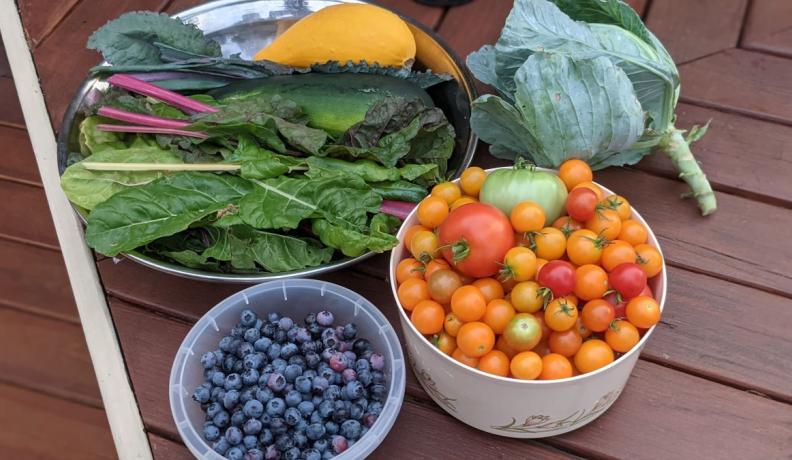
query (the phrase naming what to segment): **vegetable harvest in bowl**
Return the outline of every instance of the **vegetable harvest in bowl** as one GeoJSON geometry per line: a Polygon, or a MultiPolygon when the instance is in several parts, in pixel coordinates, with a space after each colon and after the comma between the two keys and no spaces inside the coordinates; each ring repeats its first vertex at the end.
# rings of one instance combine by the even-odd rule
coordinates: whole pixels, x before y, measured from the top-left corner
{"type": "MultiPolygon", "coordinates": [[[[345,54],[318,56],[311,66],[292,67],[293,62],[249,61],[236,56],[222,57],[219,44],[194,26],[158,13],[126,13],[93,33],[88,46],[101,52],[107,62],[91,70],[110,85],[86,108],[79,126],[79,144],[73,142],[62,178],[63,191],[87,219],[86,242],[98,252],[110,256],[130,252],[207,273],[249,274],[288,273],[371,252],[385,252],[398,243],[394,235],[402,216],[426,194],[427,188],[454,171],[455,128],[435,101],[436,89],[452,83],[449,75],[410,69],[416,57],[405,36],[399,46],[403,59],[398,67],[375,49],[360,52],[360,59],[343,61],[359,51],[344,49],[345,54]]],[[[338,7],[329,7],[294,24],[296,34],[302,21],[345,20],[338,7]]],[[[401,21],[400,17],[372,5],[357,5],[347,14],[384,16],[401,21]]],[[[288,37],[284,33],[262,52],[288,37]]],[[[289,48],[300,53],[293,43],[289,48]]]]}

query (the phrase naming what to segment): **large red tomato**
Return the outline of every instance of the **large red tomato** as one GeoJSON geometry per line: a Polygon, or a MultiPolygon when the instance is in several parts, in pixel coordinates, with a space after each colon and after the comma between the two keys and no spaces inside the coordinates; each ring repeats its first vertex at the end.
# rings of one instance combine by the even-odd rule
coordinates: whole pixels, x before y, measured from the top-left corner
{"type": "Polygon", "coordinates": [[[464,274],[476,278],[483,278],[495,275],[498,271],[507,251],[515,245],[514,234],[509,218],[494,206],[481,203],[470,203],[451,212],[439,228],[439,238],[444,258],[458,270],[464,274]]]}

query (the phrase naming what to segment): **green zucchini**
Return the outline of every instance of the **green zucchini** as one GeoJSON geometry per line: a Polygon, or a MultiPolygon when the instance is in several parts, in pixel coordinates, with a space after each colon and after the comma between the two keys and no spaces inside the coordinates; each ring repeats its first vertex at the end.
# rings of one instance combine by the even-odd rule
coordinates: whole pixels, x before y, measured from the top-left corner
{"type": "Polygon", "coordinates": [[[309,126],[324,130],[333,136],[338,136],[355,124],[363,120],[370,107],[385,97],[398,96],[410,99],[419,99],[428,107],[434,107],[431,97],[419,86],[405,80],[388,76],[371,74],[331,74],[307,73],[241,81],[210,92],[213,97],[225,101],[241,100],[254,95],[279,95],[300,105],[309,119],[309,126]]]}

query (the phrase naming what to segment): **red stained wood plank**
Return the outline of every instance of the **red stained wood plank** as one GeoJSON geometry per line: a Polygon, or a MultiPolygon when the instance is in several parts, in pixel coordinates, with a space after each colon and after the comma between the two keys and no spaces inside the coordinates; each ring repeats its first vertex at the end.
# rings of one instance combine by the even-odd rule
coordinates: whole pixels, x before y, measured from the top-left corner
{"type": "Polygon", "coordinates": [[[16,93],[14,83],[10,77],[0,77],[0,102],[0,125],[7,125],[24,129],[25,123],[16,93]]]}
{"type": "Polygon", "coordinates": [[[412,0],[375,0],[372,2],[393,10],[402,15],[409,17],[430,28],[434,28],[438,23],[443,13],[443,8],[433,7],[420,4],[412,0]]]}
{"type": "Polygon", "coordinates": [[[9,181],[0,180],[0,197],[4,197],[4,204],[3,217],[0,221],[0,236],[8,236],[15,239],[27,241],[47,247],[58,249],[58,244],[45,196],[43,189],[37,187],[9,181]]]}
{"type": "Polygon", "coordinates": [[[625,2],[633,8],[637,13],[643,17],[646,12],[646,7],[648,6],[649,0],[626,0],[625,2]]]}
{"type": "Polygon", "coordinates": [[[648,10],[646,21],[647,25],[661,40],[676,62],[685,62],[736,46],[738,42],[748,0],[654,0],[648,10]]]}
{"type": "Polygon", "coordinates": [[[512,6],[512,0],[490,0],[482,1],[478,0],[461,6],[450,8],[438,31],[441,36],[462,59],[485,44],[493,44],[498,38],[506,18],[512,6]]]}
{"type": "Polygon", "coordinates": [[[79,320],[62,257],[60,252],[11,241],[0,239],[0,304],[46,316],[79,324],[79,320]]]}
{"type": "MultiPolygon", "coordinates": [[[[677,106],[677,126],[683,129],[712,120],[708,134],[693,146],[693,152],[714,187],[719,190],[789,207],[792,197],[792,187],[788,186],[792,171],[792,127],[684,103],[677,106]]],[[[674,178],[678,175],[666,155],[654,154],[642,159],[637,168],[674,178]]]]}
{"type": "Polygon", "coordinates": [[[28,39],[32,46],[37,46],[47,35],[53,31],[69,12],[81,0],[61,0],[57,1],[45,0],[19,0],[17,3],[24,26],[27,33],[28,39]]]}
{"type": "Polygon", "coordinates": [[[32,149],[27,132],[23,130],[4,126],[0,126],[0,144],[3,148],[3,160],[0,164],[0,179],[8,179],[22,182],[31,185],[40,185],[40,178],[32,149]]]}
{"type": "Polygon", "coordinates": [[[792,2],[772,0],[753,0],[747,18],[741,46],[746,48],[781,54],[787,56],[792,56],[792,2]]]}
{"type": "Polygon", "coordinates": [[[35,61],[52,122],[57,129],[66,108],[79,85],[88,75],[89,68],[100,62],[101,56],[94,51],[85,49],[86,41],[92,32],[102,25],[126,11],[139,10],[160,10],[166,4],[166,0],[129,0],[106,2],[95,0],[83,0],[73,10],[34,52],[35,61]]]}
{"type": "Polygon", "coordinates": [[[189,451],[183,444],[177,443],[149,432],[148,437],[154,459],[159,460],[194,460],[194,456],[189,451]]]}
{"type": "Polygon", "coordinates": [[[10,65],[8,61],[7,56],[4,49],[2,38],[0,38],[0,77],[10,77],[11,75],[10,65]]]}
{"type": "Polygon", "coordinates": [[[682,85],[681,100],[787,124],[792,124],[792,87],[789,83],[792,79],[792,60],[751,51],[736,49],[722,52],[696,61],[680,67],[682,85]]]}
{"type": "Polygon", "coordinates": [[[113,459],[117,457],[104,411],[48,396],[28,390],[0,383],[0,429],[0,458],[11,459],[55,459],[64,460],[113,459]]]}

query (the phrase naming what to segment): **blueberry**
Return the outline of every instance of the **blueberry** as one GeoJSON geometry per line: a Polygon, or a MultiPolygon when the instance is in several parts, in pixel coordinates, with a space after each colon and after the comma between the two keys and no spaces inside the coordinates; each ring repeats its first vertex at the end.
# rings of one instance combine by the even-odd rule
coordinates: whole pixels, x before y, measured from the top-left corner
{"type": "Polygon", "coordinates": [[[367,411],[376,415],[380,415],[383,409],[383,405],[380,401],[370,402],[368,409],[367,407],[367,411]]]}
{"type": "Polygon", "coordinates": [[[349,410],[345,408],[341,408],[334,410],[334,411],[332,415],[332,420],[337,423],[341,423],[348,419],[349,419],[350,415],[349,410]]]}
{"type": "Polygon", "coordinates": [[[247,460],[264,460],[264,452],[257,448],[252,448],[248,450],[248,451],[245,455],[244,459],[247,460]]]}
{"type": "Polygon", "coordinates": [[[336,352],[337,351],[332,348],[324,348],[321,353],[322,360],[326,362],[328,362],[330,359],[336,352]]]}
{"type": "Polygon", "coordinates": [[[230,373],[234,371],[234,368],[238,361],[238,359],[233,355],[227,355],[224,359],[222,365],[222,370],[227,373],[230,373]]]}
{"type": "Polygon", "coordinates": [[[243,337],[246,342],[253,343],[260,339],[261,336],[260,329],[251,328],[246,331],[245,332],[243,337]]]}
{"type": "Polygon", "coordinates": [[[237,349],[235,354],[240,358],[243,358],[248,355],[255,352],[255,349],[251,343],[247,342],[242,342],[237,349]]]}
{"type": "Polygon", "coordinates": [[[357,404],[352,404],[349,410],[349,414],[351,418],[352,419],[357,420],[361,420],[364,414],[364,409],[361,405],[357,404]]]}
{"type": "Polygon", "coordinates": [[[264,455],[265,460],[279,460],[281,455],[279,450],[276,448],[274,444],[267,446],[264,455]]]}
{"type": "Polygon", "coordinates": [[[220,431],[218,427],[212,424],[209,424],[204,427],[203,431],[203,435],[206,440],[211,442],[217,440],[220,436],[220,431]]]}
{"type": "Polygon", "coordinates": [[[295,407],[289,407],[284,414],[284,419],[288,425],[293,426],[297,424],[302,418],[300,411],[295,407]]]}
{"type": "Polygon", "coordinates": [[[287,336],[286,337],[286,332],[280,329],[276,329],[274,333],[273,334],[273,340],[277,342],[282,344],[282,343],[286,342],[287,336]]]}
{"type": "Polygon", "coordinates": [[[280,398],[273,398],[267,403],[266,408],[266,413],[273,417],[281,415],[285,412],[286,408],[285,402],[280,398]]]}
{"type": "Polygon", "coordinates": [[[378,401],[384,401],[387,396],[387,390],[384,385],[376,384],[369,387],[369,396],[371,400],[378,401]]]}
{"type": "Polygon", "coordinates": [[[376,421],[378,416],[372,413],[368,413],[363,416],[362,420],[364,427],[371,427],[376,421]]]}
{"type": "Polygon", "coordinates": [[[309,423],[305,420],[301,418],[298,422],[293,428],[294,432],[304,434],[306,430],[309,423]]]}
{"type": "Polygon", "coordinates": [[[370,364],[368,360],[364,359],[358,359],[355,363],[354,367],[357,373],[359,373],[363,371],[364,370],[370,370],[370,364]]]}
{"type": "Polygon", "coordinates": [[[212,389],[211,394],[211,401],[219,403],[222,402],[222,398],[224,397],[225,391],[222,386],[217,386],[212,389]]]}
{"type": "Polygon", "coordinates": [[[314,443],[313,445],[316,450],[320,452],[324,452],[328,449],[329,445],[329,441],[328,440],[323,438],[324,439],[317,439],[314,443]]]}
{"type": "Polygon", "coordinates": [[[284,452],[284,457],[283,455],[284,460],[299,460],[301,456],[301,450],[297,447],[293,447],[284,452]]]}
{"type": "Polygon", "coordinates": [[[244,367],[243,362],[242,360],[237,360],[234,364],[232,368],[232,372],[240,374],[244,371],[244,367]]]}
{"type": "Polygon", "coordinates": [[[297,408],[301,414],[305,417],[309,417],[311,414],[315,409],[315,408],[314,404],[310,401],[301,401],[297,406],[297,408]]]}
{"type": "Polygon", "coordinates": [[[318,370],[319,376],[323,377],[324,379],[329,381],[329,380],[333,379],[333,377],[335,373],[332,369],[328,367],[325,367],[318,370]]]}
{"type": "Polygon", "coordinates": [[[262,431],[263,425],[261,421],[255,418],[250,418],[244,423],[243,428],[243,432],[247,435],[257,435],[262,431]]]}
{"type": "Polygon", "coordinates": [[[338,347],[339,342],[337,338],[334,334],[326,336],[322,340],[322,344],[325,348],[330,349],[334,349],[338,347]]]}
{"type": "Polygon", "coordinates": [[[197,402],[201,404],[208,403],[211,397],[211,391],[205,387],[201,386],[197,388],[191,397],[197,402]]]}
{"type": "Polygon", "coordinates": [[[360,407],[365,410],[368,406],[368,402],[369,403],[365,396],[353,402],[360,407]]]}
{"type": "Polygon", "coordinates": [[[226,430],[225,434],[225,438],[231,445],[236,446],[242,442],[243,434],[239,428],[235,426],[231,426],[226,430]]]}
{"type": "Polygon", "coordinates": [[[347,368],[349,364],[349,362],[347,358],[344,354],[340,353],[334,353],[329,360],[329,364],[331,369],[337,372],[341,372],[347,368]]]}
{"type": "Polygon", "coordinates": [[[284,331],[289,331],[287,330],[291,329],[294,324],[294,321],[289,317],[285,316],[281,318],[280,318],[278,322],[278,325],[280,329],[284,331]]]}
{"type": "Polygon", "coordinates": [[[301,366],[296,364],[289,364],[285,369],[283,373],[285,378],[286,378],[287,382],[291,383],[295,382],[296,378],[301,375],[303,371],[301,366]]]}
{"type": "Polygon", "coordinates": [[[230,445],[227,440],[223,437],[218,440],[212,444],[212,446],[213,450],[214,450],[221,455],[226,455],[227,452],[230,447],[230,445]]]}
{"type": "Polygon", "coordinates": [[[354,352],[350,351],[343,351],[343,353],[349,363],[348,366],[353,366],[357,359],[357,355],[354,352]]]}
{"type": "Polygon", "coordinates": [[[268,356],[271,361],[280,357],[281,347],[282,346],[278,343],[272,343],[268,349],[267,352],[267,356],[268,356]]]}
{"type": "Polygon", "coordinates": [[[274,333],[277,329],[277,325],[270,323],[265,323],[261,328],[261,332],[262,336],[269,338],[273,337],[274,333]]]}
{"type": "Polygon", "coordinates": [[[347,341],[341,341],[337,343],[336,348],[339,352],[346,352],[351,350],[351,343],[347,341]]]}
{"type": "Polygon", "coordinates": [[[329,384],[328,379],[320,375],[312,380],[312,389],[315,394],[323,394],[326,389],[328,388],[329,384]]]}
{"type": "Polygon", "coordinates": [[[268,445],[272,443],[274,439],[273,435],[269,429],[264,429],[259,435],[259,441],[261,445],[268,445]]]}
{"type": "Polygon", "coordinates": [[[212,419],[213,423],[220,428],[224,428],[229,425],[230,421],[230,415],[225,411],[221,411],[216,414],[212,419]]]}
{"type": "Polygon", "coordinates": [[[378,353],[373,353],[369,359],[372,369],[377,370],[381,370],[384,368],[385,362],[384,356],[378,353]]]}
{"type": "Polygon", "coordinates": [[[356,380],[354,380],[347,383],[344,387],[344,392],[346,399],[353,400],[360,398],[364,395],[365,390],[362,383],[356,380]]]}
{"type": "Polygon", "coordinates": [[[330,381],[331,384],[341,386],[343,382],[343,380],[340,372],[334,372],[331,382],[330,381]]]}
{"type": "Polygon", "coordinates": [[[316,377],[317,377],[317,373],[315,369],[305,369],[302,375],[305,377],[312,379],[316,377]]]}
{"type": "Polygon", "coordinates": [[[331,326],[334,320],[333,314],[329,311],[323,310],[316,314],[316,322],[321,326],[331,326]]]}
{"type": "Polygon", "coordinates": [[[352,381],[357,380],[357,374],[355,370],[351,368],[348,368],[343,370],[342,374],[342,378],[344,383],[348,383],[352,381]]]}
{"type": "Polygon", "coordinates": [[[305,342],[300,345],[300,349],[303,354],[311,353],[315,353],[318,349],[315,342],[313,341],[309,341],[305,342]]]}
{"type": "Polygon", "coordinates": [[[249,401],[254,399],[255,395],[255,387],[251,386],[246,388],[240,393],[240,403],[244,405],[246,403],[249,401]]]}
{"type": "Polygon", "coordinates": [[[341,424],[340,431],[341,435],[348,439],[355,440],[359,439],[361,435],[362,425],[356,420],[347,420],[341,424]]]}
{"type": "Polygon", "coordinates": [[[297,328],[294,339],[297,343],[301,344],[312,341],[312,337],[308,330],[303,327],[299,327],[301,328],[297,328]]]}
{"type": "Polygon", "coordinates": [[[272,343],[272,340],[266,337],[261,337],[263,338],[260,338],[254,342],[254,349],[257,351],[262,352],[266,352],[272,343]]]}
{"type": "Polygon", "coordinates": [[[265,412],[259,419],[262,423],[263,427],[268,427],[271,421],[272,417],[273,416],[271,416],[265,412]]]}
{"type": "Polygon", "coordinates": [[[281,357],[285,359],[289,359],[291,357],[295,355],[300,351],[297,345],[293,343],[287,343],[281,347],[281,357]]]}
{"type": "Polygon", "coordinates": [[[295,390],[291,390],[293,391],[288,392],[284,398],[287,407],[295,407],[302,401],[302,397],[300,393],[295,390]]]}
{"type": "Polygon", "coordinates": [[[298,329],[298,327],[294,326],[293,327],[287,330],[286,333],[286,337],[288,342],[291,343],[295,343],[298,329]]]}
{"type": "Polygon", "coordinates": [[[293,441],[292,437],[286,434],[284,434],[277,437],[275,441],[275,446],[282,452],[287,450],[293,447],[293,441]]]}
{"type": "Polygon", "coordinates": [[[321,357],[316,353],[311,351],[305,353],[305,358],[306,366],[312,369],[315,369],[321,361],[321,357]]]}
{"type": "Polygon", "coordinates": [[[385,381],[385,377],[383,372],[382,371],[374,370],[375,371],[371,371],[372,381],[373,384],[383,384],[385,381]]]}
{"type": "Polygon", "coordinates": [[[242,426],[246,418],[246,417],[242,410],[237,410],[232,413],[230,420],[230,424],[233,426],[238,426],[236,427],[242,426]]]}
{"type": "Polygon", "coordinates": [[[371,350],[372,348],[370,341],[364,338],[357,338],[353,343],[352,351],[356,353],[357,355],[361,355],[365,352],[371,350]]]}
{"type": "Polygon", "coordinates": [[[249,401],[244,405],[243,410],[244,414],[248,417],[256,418],[261,416],[264,412],[264,408],[263,404],[259,401],[255,399],[249,401]]]}
{"type": "Polygon", "coordinates": [[[272,434],[277,436],[286,433],[288,429],[288,426],[283,418],[279,417],[273,417],[270,423],[270,430],[272,434]]]}
{"type": "Polygon", "coordinates": [[[276,358],[278,359],[273,360],[271,364],[272,364],[274,371],[275,372],[283,374],[288,364],[285,360],[281,358],[276,358]]]}
{"type": "Polygon", "coordinates": [[[251,386],[257,383],[260,376],[258,370],[251,368],[244,371],[241,376],[243,385],[247,386],[251,386]]]}
{"type": "Polygon", "coordinates": [[[280,392],[285,388],[286,384],[286,379],[282,374],[278,373],[274,373],[270,375],[268,380],[267,385],[272,391],[276,392],[280,392]]]}
{"type": "Polygon", "coordinates": [[[324,401],[324,400],[321,395],[314,395],[313,397],[312,395],[311,401],[314,405],[316,407],[324,401]]]}
{"type": "Polygon", "coordinates": [[[323,418],[327,418],[331,416],[333,412],[334,408],[333,402],[328,400],[324,400],[318,407],[319,414],[323,418]]]}
{"type": "Polygon", "coordinates": [[[320,439],[324,437],[326,431],[324,425],[320,423],[310,423],[306,429],[306,435],[308,439],[315,441],[320,439]]]}
{"type": "Polygon", "coordinates": [[[323,395],[325,399],[333,401],[341,397],[341,388],[336,385],[330,385],[325,391],[323,395]]]}
{"type": "Polygon", "coordinates": [[[304,357],[298,352],[298,354],[296,354],[288,358],[288,364],[291,365],[296,365],[300,366],[303,370],[306,366],[306,362],[304,357]]]}
{"type": "Polygon", "coordinates": [[[204,369],[210,369],[216,366],[217,362],[217,358],[214,352],[206,352],[201,358],[201,363],[204,369]]]}
{"type": "Polygon", "coordinates": [[[237,390],[241,389],[242,385],[242,381],[240,375],[236,373],[231,373],[226,376],[224,384],[224,388],[228,391],[229,390],[237,390]]]}
{"type": "Polygon", "coordinates": [[[206,411],[207,418],[212,418],[220,412],[224,410],[220,403],[216,402],[211,403],[207,406],[206,411]]]}
{"type": "Polygon", "coordinates": [[[247,449],[251,449],[255,448],[258,443],[258,439],[257,436],[253,435],[246,435],[248,436],[244,436],[242,442],[243,446],[247,449]]]}
{"type": "Polygon", "coordinates": [[[318,410],[314,410],[310,415],[309,421],[313,424],[314,423],[320,423],[322,422],[322,418],[318,410]]]}
{"type": "Polygon", "coordinates": [[[373,378],[372,380],[372,375],[370,371],[365,369],[363,370],[358,372],[357,376],[357,380],[362,383],[365,387],[371,385],[373,378]]]}
{"type": "Polygon", "coordinates": [[[308,332],[312,334],[312,336],[316,337],[316,335],[320,333],[321,329],[321,325],[320,327],[318,323],[307,324],[306,328],[308,332]]]}
{"type": "Polygon", "coordinates": [[[348,443],[346,437],[336,435],[331,438],[331,443],[333,451],[337,454],[340,454],[345,451],[348,447],[348,443]]]}
{"type": "Polygon", "coordinates": [[[228,460],[243,460],[244,456],[244,454],[240,448],[238,447],[232,447],[227,451],[225,455],[228,460]]]}
{"type": "Polygon", "coordinates": [[[312,386],[312,380],[309,376],[302,375],[295,378],[294,383],[295,389],[301,393],[310,393],[312,386]]]}
{"type": "Polygon", "coordinates": [[[240,317],[240,324],[246,327],[253,326],[258,318],[254,311],[246,309],[241,312],[240,317]]]}
{"type": "Polygon", "coordinates": [[[239,345],[239,340],[231,336],[224,336],[219,342],[219,348],[223,351],[229,353],[233,353],[239,345]]]}
{"type": "Polygon", "coordinates": [[[327,421],[324,426],[325,428],[326,433],[333,435],[337,433],[339,428],[337,424],[338,423],[336,423],[332,421],[327,421]]]}
{"type": "Polygon", "coordinates": [[[277,323],[280,318],[280,315],[276,312],[271,312],[267,314],[267,321],[271,323],[277,323]]]}
{"type": "Polygon", "coordinates": [[[272,399],[274,395],[271,389],[267,387],[261,387],[256,390],[255,395],[255,399],[263,403],[265,403],[272,399]]]}
{"type": "Polygon", "coordinates": [[[355,338],[357,334],[357,326],[353,323],[348,323],[344,325],[343,330],[343,338],[347,340],[351,340],[355,338]]]}
{"type": "Polygon", "coordinates": [[[236,390],[230,390],[225,393],[223,400],[223,405],[227,410],[231,410],[239,403],[239,399],[240,393],[236,390]]]}

